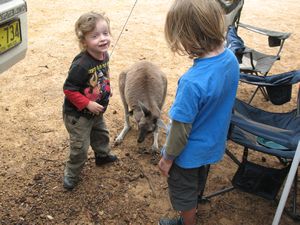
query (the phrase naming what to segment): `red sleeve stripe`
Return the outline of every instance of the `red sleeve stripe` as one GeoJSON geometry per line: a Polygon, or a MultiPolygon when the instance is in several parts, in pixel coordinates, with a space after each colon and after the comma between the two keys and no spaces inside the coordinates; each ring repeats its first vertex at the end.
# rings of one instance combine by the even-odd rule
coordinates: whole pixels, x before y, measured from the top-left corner
{"type": "Polygon", "coordinates": [[[64,93],[67,99],[81,111],[82,110],[87,106],[90,100],[85,96],[79,92],[77,91],[64,90],[64,93]]]}

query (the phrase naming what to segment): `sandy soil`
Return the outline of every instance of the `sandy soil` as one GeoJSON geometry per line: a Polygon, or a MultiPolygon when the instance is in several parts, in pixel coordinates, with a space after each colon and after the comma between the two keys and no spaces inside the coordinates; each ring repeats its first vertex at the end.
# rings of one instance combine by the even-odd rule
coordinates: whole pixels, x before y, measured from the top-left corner
{"type": "MultiPolygon", "coordinates": [[[[0,152],[0,224],[105,224],[109,225],[138,224],[156,224],[160,217],[171,217],[177,214],[172,209],[168,199],[166,179],[160,175],[157,166],[157,157],[148,153],[153,139],[148,138],[144,144],[136,145],[136,128],[129,133],[122,145],[112,148],[113,152],[119,156],[119,162],[111,166],[95,167],[92,151],[89,152],[89,159],[84,168],[80,185],[72,192],[65,191],[62,187],[62,179],[64,163],[68,154],[68,136],[62,121],[63,84],[71,61],[78,52],[78,48],[73,30],[76,19],[83,13],[90,10],[105,11],[110,18],[115,43],[135,1],[99,0],[80,1],[62,0],[48,1],[28,0],[29,32],[29,47],[26,58],[8,71],[0,75],[0,131],[1,135],[0,152]]],[[[109,127],[112,141],[121,130],[123,123],[123,111],[117,85],[118,75],[121,71],[137,61],[145,59],[157,64],[167,74],[169,83],[166,103],[163,109],[163,120],[167,123],[167,112],[174,98],[178,78],[193,63],[187,58],[174,55],[169,51],[164,40],[163,29],[165,16],[171,1],[155,1],[146,0],[138,2],[120,39],[111,57],[112,83],[114,87],[114,95],[105,116],[109,127]]],[[[285,32],[292,32],[292,36],[286,41],[281,60],[274,65],[271,75],[300,68],[299,46],[300,32],[300,7],[297,0],[276,1],[247,0],[244,7],[241,22],[285,32]]],[[[271,224],[277,204],[261,198],[235,190],[229,193],[211,199],[209,203],[199,205],[198,224],[217,225],[256,225],[271,224]]],[[[209,178],[206,192],[209,193],[230,184],[230,180],[237,167],[225,156],[221,163],[213,166],[209,178]]],[[[253,103],[268,110],[288,111],[295,103],[296,88],[293,88],[293,102],[282,106],[273,106],[270,102],[266,102],[259,93],[253,103]]],[[[266,45],[266,39],[251,35],[241,31],[241,35],[247,44],[252,47],[261,48],[266,45]]],[[[239,99],[248,99],[254,88],[241,83],[238,93],[239,99]]],[[[240,147],[229,142],[229,147],[239,158],[241,154],[240,147]]],[[[297,224],[284,213],[280,224],[297,224]]],[[[279,166],[278,160],[266,157],[266,165],[279,166]]],[[[262,164],[261,155],[253,153],[252,158],[262,164]]],[[[160,138],[160,146],[164,141],[164,134],[160,138]]]]}

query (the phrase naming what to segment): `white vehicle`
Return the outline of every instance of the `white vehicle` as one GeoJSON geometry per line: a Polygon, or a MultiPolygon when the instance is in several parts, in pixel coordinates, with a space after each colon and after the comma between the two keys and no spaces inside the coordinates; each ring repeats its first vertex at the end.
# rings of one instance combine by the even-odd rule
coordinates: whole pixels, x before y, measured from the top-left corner
{"type": "Polygon", "coordinates": [[[28,37],[27,36],[27,5],[25,0],[0,0],[0,74],[24,58],[27,50],[28,37]]]}

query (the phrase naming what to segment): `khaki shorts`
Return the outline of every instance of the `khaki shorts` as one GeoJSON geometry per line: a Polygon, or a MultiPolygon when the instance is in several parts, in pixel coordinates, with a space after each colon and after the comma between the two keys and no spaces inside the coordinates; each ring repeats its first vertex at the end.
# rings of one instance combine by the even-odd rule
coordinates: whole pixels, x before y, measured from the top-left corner
{"type": "Polygon", "coordinates": [[[178,211],[188,211],[194,208],[197,208],[198,198],[199,194],[203,189],[205,184],[206,178],[206,170],[204,165],[200,167],[191,169],[185,169],[180,167],[174,163],[171,168],[169,174],[168,183],[170,200],[174,209],[178,211]]]}

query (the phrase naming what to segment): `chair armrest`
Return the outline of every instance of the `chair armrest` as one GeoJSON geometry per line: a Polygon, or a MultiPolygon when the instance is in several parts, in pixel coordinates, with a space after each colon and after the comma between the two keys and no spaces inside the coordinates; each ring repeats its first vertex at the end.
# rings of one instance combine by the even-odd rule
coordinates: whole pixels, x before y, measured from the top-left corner
{"type": "Polygon", "coordinates": [[[243,54],[252,54],[252,50],[248,48],[245,48],[244,52],[243,50],[243,54]]]}
{"type": "Polygon", "coordinates": [[[252,134],[256,136],[261,137],[274,142],[278,144],[282,145],[290,149],[296,149],[298,141],[295,136],[294,132],[293,132],[289,130],[282,129],[253,121],[246,118],[240,114],[236,112],[232,115],[231,122],[231,124],[238,127],[243,130],[252,134]]]}
{"type": "Polygon", "coordinates": [[[265,77],[261,76],[253,75],[252,74],[240,73],[240,76],[239,81],[241,81],[241,82],[253,85],[260,86],[268,86],[268,83],[265,82],[265,77]]]}
{"type": "Polygon", "coordinates": [[[252,69],[252,70],[256,70],[255,69],[253,58],[253,50],[250,49],[246,47],[243,51],[243,52],[240,53],[241,60],[240,60],[242,63],[242,57],[243,59],[244,55],[249,55],[248,59],[249,58],[252,69]]]}
{"type": "Polygon", "coordinates": [[[287,39],[291,34],[292,33],[279,32],[265,29],[241,23],[240,22],[238,26],[254,32],[265,35],[271,37],[277,38],[283,40],[287,39]]]}
{"type": "Polygon", "coordinates": [[[294,70],[292,71],[286,72],[279,74],[275,74],[271,76],[264,76],[266,77],[249,74],[241,73],[240,74],[240,81],[246,83],[254,85],[265,86],[278,86],[294,84],[300,82],[300,70],[294,70]]]}

